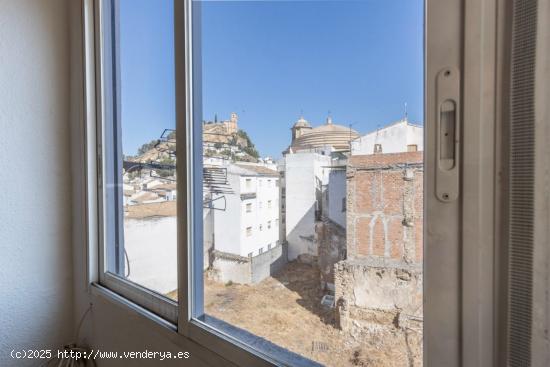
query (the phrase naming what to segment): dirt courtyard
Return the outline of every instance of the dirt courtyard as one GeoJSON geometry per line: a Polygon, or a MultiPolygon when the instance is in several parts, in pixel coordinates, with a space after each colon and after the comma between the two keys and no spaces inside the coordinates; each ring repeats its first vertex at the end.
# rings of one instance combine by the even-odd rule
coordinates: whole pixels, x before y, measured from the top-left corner
{"type": "MultiPolygon", "coordinates": [[[[254,285],[223,284],[205,279],[205,309],[206,313],[264,338],[287,349],[327,366],[411,366],[410,360],[404,357],[406,353],[387,352],[389,348],[379,345],[376,335],[358,340],[336,328],[333,309],[322,306],[320,302],[323,295],[319,286],[319,272],[315,266],[291,261],[281,273],[254,285]]],[[[394,346],[400,348],[398,343],[394,346]]]]}

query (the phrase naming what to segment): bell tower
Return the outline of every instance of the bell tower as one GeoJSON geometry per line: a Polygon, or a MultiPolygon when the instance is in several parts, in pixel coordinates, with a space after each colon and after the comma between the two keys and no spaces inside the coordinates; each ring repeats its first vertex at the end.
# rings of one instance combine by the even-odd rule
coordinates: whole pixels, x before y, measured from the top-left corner
{"type": "Polygon", "coordinates": [[[292,143],[296,139],[303,135],[306,131],[311,129],[311,126],[308,121],[303,118],[303,116],[301,116],[296,122],[291,129],[292,131],[292,143]]]}
{"type": "Polygon", "coordinates": [[[238,130],[238,115],[234,112],[232,112],[230,116],[230,120],[225,122],[226,126],[226,130],[228,134],[236,133],[238,130]]]}

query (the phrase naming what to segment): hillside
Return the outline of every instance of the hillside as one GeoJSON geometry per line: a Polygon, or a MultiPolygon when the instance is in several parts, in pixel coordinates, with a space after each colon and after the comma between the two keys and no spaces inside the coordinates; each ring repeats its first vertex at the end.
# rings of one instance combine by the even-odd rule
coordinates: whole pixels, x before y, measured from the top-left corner
{"type": "MultiPolygon", "coordinates": [[[[259,156],[257,150],[245,131],[241,130],[229,134],[224,132],[220,126],[212,124],[212,126],[204,125],[203,138],[203,153],[205,157],[215,157],[234,160],[235,161],[256,162],[259,156]]],[[[153,140],[148,143],[143,144],[138,150],[138,155],[125,157],[127,161],[147,163],[151,162],[164,163],[169,163],[174,160],[175,145],[175,137],[174,139],[158,140],[153,140]]]]}
{"type": "MultiPolygon", "coordinates": [[[[129,160],[137,162],[157,162],[165,160],[170,158],[171,152],[175,152],[175,141],[173,142],[161,142],[155,147],[154,145],[146,149],[142,154],[129,158],[129,160]]],[[[151,142],[157,142],[157,140],[151,142]]]]}

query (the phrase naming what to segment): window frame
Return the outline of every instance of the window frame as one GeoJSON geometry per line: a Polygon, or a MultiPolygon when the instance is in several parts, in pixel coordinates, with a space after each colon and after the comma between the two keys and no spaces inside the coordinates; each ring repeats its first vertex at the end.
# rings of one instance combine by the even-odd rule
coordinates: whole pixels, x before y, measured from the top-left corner
{"type": "MultiPolygon", "coordinates": [[[[116,58],[112,51],[106,52],[107,46],[116,49],[116,45],[108,45],[108,42],[115,42],[111,38],[116,31],[112,30],[112,17],[116,17],[117,8],[115,0],[102,0],[94,2],[95,40],[95,89],[100,92],[95,100],[96,106],[96,144],[95,149],[98,162],[97,167],[97,184],[96,188],[98,213],[98,280],[99,284],[173,323],[176,324],[179,312],[177,302],[143,286],[118,276],[107,270],[108,257],[106,248],[113,245],[113,238],[107,229],[109,225],[114,227],[108,213],[108,186],[108,180],[112,177],[118,184],[120,177],[108,172],[109,164],[112,154],[116,155],[116,160],[122,160],[121,152],[111,152],[109,147],[116,144],[107,127],[110,122],[117,125],[116,129],[120,128],[121,121],[113,112],[113,100],[118,98],[110,83],[115,76],[112,71],[105,67],[104,61],[107,57],[116,58]],[[111,8],[109,14],[105,14],[109,6],[111,8]],[[111,19],[105,19],[109,15],[111,19]],[[109,37],[106,36],[109,31],[109,37]]],[[[123,224],[119,219],[116,226],[117,241],[123,241],[120,234],[123,230],[123,224]]],[[[115,216],[120,214],[115,207],[115,216]]],[[[118,138],[116,143],[121,144],[118,138]]],[[[115,39],[119,36],[115,35],[115,39]]]]}
{"type": "Polygon", "coordinates": [[[507,77],[502,71],[503,59],[496,59],[497,54],[502,54],[505,29],[507,25],[505,0],[427,0],[425,4],[426,17],[425,34],[425,115],[424,157],[425,163],[424,203],[425,207],[424,251],[430,255],[424,257],[424,366],[494,366],[496,353],[495,318],[497,305],[495,299],[498,237],[503,225],[497,219],[498,196],[502,189],[501,167],[502,153],[497,149],[502,130],[498,101],[501,97],[503,80],[507,77]],[[460,161],[460,189],[458,199],[450,205],[435,199],[435,164],[425,164],[437,161],[436,151],[437,105],[437,74],[450,67],[458,70],[460,78],[460,161]],[[446,48],[450,43],[460,47],[446,48]]]}
{"type": "MultiPolygon", "coordinates": [[[[491,343],[494,328],[492,288],[488,283],[494,270],[493,258],[489,256],[498,224],[483,229],[479,218],[494,218],[495,204],[490,185],[496,179],[488,176],[495,171],[495,162],[487,158],[494,150],[495,141],[502,132],[495,122],[495,108],[483,107],[490,87],[503,82],[495,76],[497,63],[494,59],[497,44],[502,46],[502,39],[497,40],[490,30],[503,29],[503,13],[495,8],[499,0],[453,0],[437,1],[425,0],[425,13],[430,13],[425,22],[425,144],[428,152],[425,156],[425,163],[431,163],[430,146],[433,138],[428,131],[435,118],[428,112],[432,111],[433,73],[443,66],[457,64],[463,73],[463,88],[476,93],[464,93],[463,109],[464,139],[472,139],[471,149],[463,150],[463,173],[470,201],[465,204],[462,195],[458,203],[465,208],[451,216],[462,225],[458,230],[459,236],[467,245],[462,250],[462,281],[460,287],[449,290],[446,263],[437,264],[437,250],[430,254],[431,258],[425,259],[424,312],[427,316],[424,326],[424,364],[428,366],[445,364],[450,366],[469,365],[490,365],[494,352],[491,343]],[[461,292],[459,323],[449,322],[444,297],[461,292]],[[449,39],[468,47],[471,52],[453,50],[446,55],[436,54],[429,49],[434,45],[448,44],[449,39]],[[490,144],[481,143],[481,135],[494,137],[490,144]],[[446,30],[437,34],[429,30],[439,28],[446,30]]],[[[193,102],[190,87],[193,83],[192,74],[188,69],[192,56],[190,41],[193,26],[190,15],[192,4],[190,0],[174,0],[175,42],[181,46],[175,48],[176,65],[186,65],[183,69],[176,67],[176,109],[178,176],[178,298],[176,324],[178,333],[238,365],[272,366],[281,364],[271,356],[253,348],[234,337],[194,317],[192,311],[202,307],[202,294],[196,294],[196,284],[203,279],[193,271],[193,262],[203,255],[193,247],[200,235],[193,217],[194,209],[192,205],[194,192],[191,183],[199,180],[193,174],[194,160],[188,161],[190,142],[200,143],[201,137],[187,122],[191,121],[193,102]]],[[[104,258],[102,246],[104,239],[100,216],[103,211],[100,187],[104,175],[101,169],[103,140],[99,139],[103,122],[102,105],[103,100],[101,51],[102,33],[100,18],[100,7],[103,0],[83,0],[84,89],[86,161],[86,227],[89,246],[87,251],[88,285],[96,287],[108,286],[100,268],[104,258]]],[[[133,284],[116,278],[111,286],[114,292],[128,300],[128,305],[149,309],[167,319],[157,307],[166,300],[133,284]]],[[[437,209],[441,204],[425,198],[425,223],[444,224],[445,218],[437,215],[437,209]]],[[[431,252],[448,235],[448,231],[429,234],[425,228],[424,239],[425,251],[431,252]]],[[[429,193],[434,174],[427,169],[424,192],[429,193]]]]}
{"type": "MultiPolygon", "coordinates": [[[[487,366],[493,364],[494,352],[494,246],[498,226],[495,222],[495,195],[500,183],[495,181],[495,140],[499,131],[495,116],[497,65],[495,58],[497,46],[496,23],[505,22],[498,8],[499,0],[425,0],[424,55],[424,108],[425,114],[424,145],[427,149],[424,155],[425,174],[424,189],[424,251],[431,254],[424,258],[424,334],[423,349],[425,366],[455,366],[468,365],[487,366]],[[434,82],[438,71],[449,66],[456,67],[462,74],[459,87],[462,94],[462,139],[468,142],[468,150],[462,140],[461,151],[461,193],[454,203],[441,203],[434,194],[436,151],[435,147],[436,115],[430,112],[437,111],[435,104],[437,91],[434,82]],[[457,45],[451,52],[441,52],[441,47],[450,43],[457,45]],[[449,308],[449,299],[455,301],[453,307],[449,308]],[[449,319],[449,310],[454,313],[449,319]],[[453,275],[451,269],[457,270],[453,275]]],[[[278,363],[269,356],[242,343],[231,335],[224,334],[208,325],[193,319],[192,309],[186,309],[179,320],[186,320],[188,325],[181,328],[189,336],[201,344],[225,349],[238,365],[242,358],[253,357],[257,363],[278,363]]],[[[187,283],[191,295],[197,283],[187,283]]],[[[193,273],[192,263],[182,271],[193,273]]],[[[186,21],[191,22],[188,6],[186,21]]],[[[192,33],[178,35],[184,39],[192,33]]],[[[195,244],[191,243],[190,252],[195,244]]]]}
{"type": "Polygon", "coordinates": [[[285,351],[279,357],[254,348],[228,332],[208,324],[204,318],[200,319],[197,315],[203,315],[203,295],[202,291],[203,279],[202,268],[194,265],[202,262],[202,230],[200,226],[202,206],[198,204],[201,196],[197,189],[202,187],[202,177],[194,174],[194,167],[201,164],[198,153],[202,152],[202,132],[194,127],[196,101],[193,97],[193,87],[198,88],[193,77],[193,62],[194,56],[191,44],[194,34],[197,38],[198,28],[193,24],[191,15],[195,4],[195,11],[200,11],[200,3],[195,3],[189,0],[174,0],[175,52],[175,65],[181,65],[185,67],[176,67],[176,118],[178,191],[188,195],[178,195],[178,215],[185,210],[178,222],[178,298],[186,302],[179,302],[178,333],[223,356],[231,362],[241,366],[278,366],[291,352],[285,351]]]}

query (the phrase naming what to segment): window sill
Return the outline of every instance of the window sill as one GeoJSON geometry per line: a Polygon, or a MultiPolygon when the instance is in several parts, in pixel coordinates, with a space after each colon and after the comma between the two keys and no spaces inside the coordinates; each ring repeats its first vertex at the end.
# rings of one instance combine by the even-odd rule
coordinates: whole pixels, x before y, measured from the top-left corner
{"type": "Polygon", "coordinates": [[[144,345],[143,348],[146,349],[149,340],[161,338],[165,341],[167,345],[174,345],[182,351],[186,351],[190,353],[191,357],[190,361],[196,359],[202,361],[201,365],[218,367],[233,366],[237,366],[217,353],[201,345],[178,333],[177,326],[148,310],[97,283],[92,283],[90,289],[91,302],[94,304],[93,310],[101,315],[106,313],[111,314],[110,306],[115,306],[124,311],[128,316],[128,322],[133,324],[137,321],[145,324],[145,328],[152,331],[143,336],[135,335],[133,336],[142,340],[144,345]]]}
{"type": "Polygon", "coordinates": [[[97,283],[93,283],[91,289],[92,296],[100,296],[107,300],[120,306],[122,306],[134,313],[139,315],[153,322],[157,325],[167,330],[177,333],[177,326],[152,312],[127,299],[107,288],[97,283]]]}
{"type": "Polygon", "coordinates": [[[177,325],[166,320],[152,312],[97,283],[92,283],[91,288],[92,301],[100,299],[121,308],[132,316],[144,321],[157,333],[165,337],[167,342],[172,343],[209,365],[216,366],[239,366],[238,360],[247,361],[251,358],[257,362],[262,359],[261,365],[288,365],[306,367],[316,367],[321,365],[315,362],[272,343],[265,339],[257,336],[223,321],[207,315],[201,319],[190,321],[195,332],[191,333],[192,340],[178,332],[177,325]],[[224,351],[237,355],[248,354],[250,356],[242,358],[238,357],[227,359],[217,353],[224,351]],[[238,349],[236,353],[230,352],[231,349],[238,349]]]}

